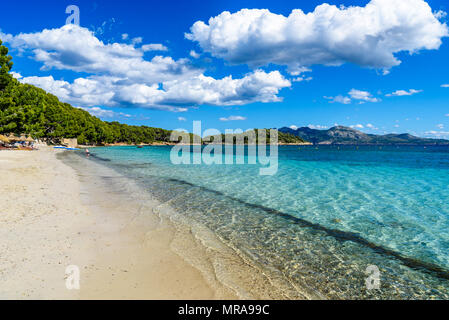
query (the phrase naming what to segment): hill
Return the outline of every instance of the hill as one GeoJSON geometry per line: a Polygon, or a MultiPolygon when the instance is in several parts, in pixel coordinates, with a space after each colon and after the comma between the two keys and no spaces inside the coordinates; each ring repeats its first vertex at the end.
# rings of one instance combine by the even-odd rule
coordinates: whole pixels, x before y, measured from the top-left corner
{"type": "Polygon", "coordinates": [[[279,129],[280,132],[287,133],[300,137],[315,144],[333,144],[356,145],[449,145],[449,140],[424,138],[417,137],[409,134],[391,134],[383,135],[367,134],[351,128],[342,126],[338,126],[325,130],[312,129],[308,127],[303,127],[295,129],[284,127],[279,129]]]}
{"type": "MultiPolygon", "coordinates": [[[[221,139],[221,143],[225,143],[228,141],[233,141],[233,144],[248,144],[248,130],[246,133],[236,134],[221,134],[220,137],[215,136],[211,136],[205,137],[203,143],[206,144],[213,143],[217,141],[217,137],[221,139]]],[[[280,132],[279,130],[278,135],[278,144],[306,144],[309,143],[302,138],[289,133],[280,132]]],[[[255,140],[254,143],[259,143],[258,138],[258,134],[260,130],[265,130],[266,144],[270,144],[270,129],[254,129],[254,136],[255,140]]]]}

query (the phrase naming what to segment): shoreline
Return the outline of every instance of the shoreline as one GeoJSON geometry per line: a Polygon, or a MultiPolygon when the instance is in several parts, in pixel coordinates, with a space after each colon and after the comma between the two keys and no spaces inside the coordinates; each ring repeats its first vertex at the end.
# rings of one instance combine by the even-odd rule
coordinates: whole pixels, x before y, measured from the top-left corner
{"type": "MultiPolygon", "coordinates": [[[[280,275],[274,275],[237,249],[227,244],[201,222],[187,218],[182,210],[174,209],[169,202],[158,200],[138,182],[125,176],[102,163],[66,151],[60,155],[63,162],[76,170],[80,176],[84,201],[94,203],[95,214],[102,215],[106,207],[113,208],[108,214],[114,216],[126,236],[132,236],[134,242],[128,249],[143,246],[139,257],[130,255],[125,259],[120,255],[119,260],[134,261],[139,260],[135,266],[145,267],[145,257],[154,256],[154,251],[162,249],[171,255],[176,254],[176,260],[168,264],[174,266],[182,266],[182,270],[171,275],[168,280],[177,280],[172,286],[163,281],[161,290],[175,290],[171,295],[163,295],[163,299],[218,299],[222,300],[249,299],[303,299],[308,296],[291,287],[280,275]],[[206,285],[211,292],[198,297],[198,284],[206,285]],[[191,276],[184,274],[189,268],[197,275],[194,281],[190,281],[191,276]],[[100,199],[107,199],[108,204],[101,203],[100,199]]],[[[167,264],[157,265],[154,271],[158,280],[167,270],[167,264]]],[[[143,279],[151,278],[147,270],[141,273],[143,279]]],[[[121,241],[113,245],[120,246],[121,241]]]]}
{"type": "Polygon", "coordinates": [[[72,153],[42,146],[38,151],[28,152],[22,151],[0,152],[1,175],[8,177],[0,182],[0,189],[7,199],[2,203],[0,212],[7,212],[1,217],[0,236],[4,240],[1,246],[0,281],[0,299],[135,299],[202,300],[271,299],[307,298],[306,294],[286,289],[281,278],[268,275],[264,269],[222,242],[211,230],[186,220],[182,213],[175,212],[168,204],[159,202],[139,187],[134,182],[105,166],[72,153]],[[80,290],[67,290],[66,285],[66,266],[75,265],[80,268],[80,290]]]}
{"type": "Polygon", "coordinates": [[[0,183],[0,189],[6,200],[2,200],[0,230],[2,258],[0,264],[0,299],[238,299],[234,292],[226,288],[212,288],[201,272],[190,265],[170,248],[174,232],[173,227],[150,214],[132,215],[110,204],[107,198],[92,201],[93,197],[108,196],[101,188],[97,188],[96,194],[86,194],[99,184],[93,180],[91,186],[84,182],[82,176],[57,158],[58,151],[44,146],[40,151],[0,152],[1,173],[4,178],[0,183]],[[65,269],[70,265],[77,265],[80,270],[80,290],[67,290],[65,269]]]}

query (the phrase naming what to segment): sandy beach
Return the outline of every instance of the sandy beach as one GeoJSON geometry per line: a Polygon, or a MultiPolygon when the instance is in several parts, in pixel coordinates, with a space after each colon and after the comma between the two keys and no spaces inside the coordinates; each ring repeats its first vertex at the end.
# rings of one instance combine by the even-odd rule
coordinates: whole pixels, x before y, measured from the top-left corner
{"type": "Polygon", "coordinates": [[[80,182],[80,175],[55,157],[58,152],[47,147],[37,151],[0,151],[0,191],[2,198],[0,205],[0,299],[237,299],[232,291],[209,279],[172,250],[172,242],[176,240],[176,233],[171,225],[152,215],[130,215],[115,204],[108,205],[108,198],[94,203],[85,199],[92,199],[92,194],[83,198],[86,191],[80,182]],[[66,266],[77,265],[80,271],[80,290],[70,290],[66,288],[66,266]]]}

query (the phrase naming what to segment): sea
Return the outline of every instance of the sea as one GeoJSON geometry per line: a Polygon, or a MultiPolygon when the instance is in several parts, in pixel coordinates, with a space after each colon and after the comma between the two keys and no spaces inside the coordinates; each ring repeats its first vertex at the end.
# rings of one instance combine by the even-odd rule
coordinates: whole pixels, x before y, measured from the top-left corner
{"type": "MultiPolygon", "coordinates": [[[[172,146],[124,146],[91,148],[89,158],[82,152],[65,152],[60,158],[80,172],[90,164],[112,170],[119,178],[114,183],[126,183],[132,181],[145,194],[158,201],[166,214],[182,217],[183,223],[191,225],[193,230],[200,228],[207,229],[221,244],[212,246],[232,251],[247,263],[263,273],[280,294],[272,298],[298,299],[449,299],[449,146],[323,146],[278,146],[277,172],[271,175],[260,175],[260,162],[237,164],[174,164],[171,157],[172,146]]],[[[233,266],[224,264],[216,268],[214,276],[226,283],[226,273],[231,273],[233,266]]],[[[244,298],[255,297],[244,293],[252,292],[247,288],[229,285],[244,298]]],[[[209,243],[198,233],[197,238],[204,244],[209,243]]],[[[196,152],[193,148],[187,151],[191,157],[196,152]]],[[[127,189],[123,187],[121,192],[126,193],[127,189]]],[[[194,264],[194,259],[186,259],[194,264]]]]}

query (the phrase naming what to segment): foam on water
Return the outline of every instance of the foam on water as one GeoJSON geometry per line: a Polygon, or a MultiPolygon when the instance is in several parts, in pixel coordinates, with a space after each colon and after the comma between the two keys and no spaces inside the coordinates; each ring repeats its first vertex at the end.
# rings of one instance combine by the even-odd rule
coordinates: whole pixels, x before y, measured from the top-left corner
{"type": "MultiPolygon", "coordinates": [[[[449,225],[449,189],[449,154],[447,148],[423,147],[362,147],[289,147],[279,149],[279,172],[273,176],[258,176],[259,166],[243,165],[172,165],[169,159],[170,147],[151,147],[140,149],[133,147],[95,148],[92,160],[103,164],[130,178],[162,204],[157,207],[157,213],[180,225],[190,225],[199,242],[210,252],[226,252],[229,248],[250,265],[268,275],[268,281],[280,292],[272,296],[290,298],[419,298],[449,298],[449,236],[447,232],[449,225]],[[374,264],[381,270],[381,290],[366,290],[366,267],[374,264]],[[215,238],[221,241],[210,241],[215,238]]],[[[229,287],[240,292],[242,297],[258,296],[266,296],[262,285],[250,294],[246,286],[220,270],[226,269],[232,259],[216,258],[214,272],[229,287]]],[[[194,264],[195,257],[184,250],[183,254],[194,264]]]]}

